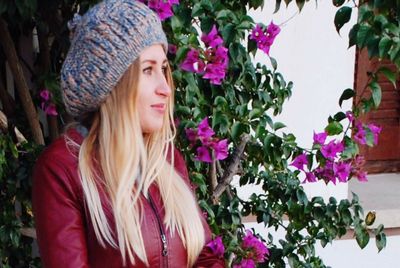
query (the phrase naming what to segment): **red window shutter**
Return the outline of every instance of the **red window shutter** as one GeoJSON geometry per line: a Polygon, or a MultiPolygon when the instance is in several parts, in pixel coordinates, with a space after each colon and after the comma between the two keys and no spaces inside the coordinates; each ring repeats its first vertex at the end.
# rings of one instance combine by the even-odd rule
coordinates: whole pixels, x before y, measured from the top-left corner
{"type": "MultiPolygon", "coordinates": [[[[360,147],[360,153],[365,157],[366,161],[365,169],[370,173],[374,173],[395,172],[400,171],[400,98],[399,89],[400,81],[397,81],[396,89],[393,84],[381,75],[378,80],[382,90],[382,100],[378,109],[371,112],[361,118],[364,123],[374,123],[383,128],[379,136],[378,145],[373,147],[363,146],[360,147]]],[[[366,49],[356,51],[355,82],[355,88],[357,96],[356,103],[360,98],[364,88],[368,82],[368,77],[367,73],[375,70],[383,66],[395,71],[397,66],[387,61],[379,61],[375,59],[369,59],[366,49]]],[[[363,95],[370,94],[368,90],[363,95]]]]}

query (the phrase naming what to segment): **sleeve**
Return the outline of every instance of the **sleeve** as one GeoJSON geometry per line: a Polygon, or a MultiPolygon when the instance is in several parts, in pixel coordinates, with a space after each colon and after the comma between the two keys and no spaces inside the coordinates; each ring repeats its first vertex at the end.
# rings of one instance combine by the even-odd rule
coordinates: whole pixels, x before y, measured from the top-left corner
{"type": "Polygon", "coordinates": [[[73,268],[85,268],[89,267],[88,261],[83,209],[82,203],[77,196],[77,188],[72,183],[72,176],[71,171],[68,171],[68,164],[57,163],[52,155],[42,156],[36,163],[33,174],[32,201],[38,244],[42,262],[44,267],[73,268]]]}
{"type": "MultiPolygon", "coordinates": [[[[225,268],[225,263],[224,259],[219,257],[215,254],[212,251],[209,247],[205,245],[202,250],[196,262],[193,267],[196,268],[225,268]]],[[[190,186],[194,194],[194,187],[191,181],[190,181],[188,172],[185,161],[183,157],[179,151],[176,148],[174,154],[175,167],[180,174],[190,186]]],[[[202,218],[203,225],[205,230],[206,244],[211,241],[211,231],[208,225],[206,219],[202,218]]]]}

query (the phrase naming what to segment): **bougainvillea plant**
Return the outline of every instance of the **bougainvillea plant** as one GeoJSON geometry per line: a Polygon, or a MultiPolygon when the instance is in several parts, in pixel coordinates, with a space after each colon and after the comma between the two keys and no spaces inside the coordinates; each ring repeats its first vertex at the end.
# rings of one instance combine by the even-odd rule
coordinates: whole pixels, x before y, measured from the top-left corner
{"type": "MultiPolygon", "coordinates": [[[[350,200],[337,200],[332,197],[327,201],[320,197],[308,198],[301,184],[322,180],[328,183],[343,183],[353,178],[366,182],[366,174],[362,167],[363,158],[359,153],[359,146],[376,146],[381,126],[363,123],[358,117],[379,106],[382,96],[377,77],[383,75],[396,85],[400,65],[399,10],[396,1],[362,1],[334,0],[333,4],[338,10],[333,22],[338,32],[349,21],[352,14],[358,13],[358,20],[349,33],[350,46],[368,50],[369,56],[392,61],[398,67],[395,71],[382,68],[368,74],[369,79],[364,91],[371,94],[360,95],[350,111],[341,111],[328,118],[326,129],[310,130],[315,140],[311,148],[299,148],[293,134],[284,132],[284,123],[276,122],[273,116],[279,114],[295,86],[283,77],[273,56],[274,42],[284,28],[270,18],[257,22],[248,15],[248,9],[262,9],[264,0],[229,1],[197,0],[140,0],[159,14],[169,41],[168,54],[176,87],[176,125],[178,129],[177,144],[185,156],[193,183],[197,185],[197,197],[215,237],[207,246],[226,260],[228,267],[309,267],[326,267],[315,251],[315,244],[320,242],[324,246],[353,229],[358,244],[362,249],[369,243],[371,217],[364,218],[362,207],[356,195],[350,200]],[[286,235],[277,241],[271,233],[265,238],[244,227],[243,217],[253,217],[268,230],[283,229],[286,235]],[[239,187],[245,185],[258,185],[262,192],[243,199],[238,196],[239,187]],[[271,60],[271,67],[255,62],[253,56],[258,50],[271,60]],[[240,186],[236,187],[231,183],[234,178],[238,178],[240,186]]],[[[0,85],[2,109],[9,125],[1,124],[0,149],[0,201],[2,205],[0,216],[0,258],[2,267],[40,267],[39,257],[32,254],[33,220],[30,201],[30,171],[41,146],[50,143],[69,120],[61,104],[58,79],[61,66],[69,46],[68,23],[76,12],[83,13],[99,0],[32,0],[28,1],[0,1],[0,85]],[[18,86],[18,99],[10,97],[5,89],[5,60],[9,65],[12,75],[18,86]],[[24,48],[38,44],[39,49],[32,48],[31,60],[21,59],[21,40],[29,40],[24,48]],[[50,134],[44,138],[37,114],[40,109],[45,113],[50,134]]],[[[372,231],[379,251],[387,244],[382,225],[372,231]]],[[[354,89],[345,89],[338,103],[355,97],[354,89]]],[[[302,9],[307,0],[285,0],[285,4],[295,4],[302,9]]],[[[282,1],[276,0],[276,11],[280,10],[282,1]]]]}

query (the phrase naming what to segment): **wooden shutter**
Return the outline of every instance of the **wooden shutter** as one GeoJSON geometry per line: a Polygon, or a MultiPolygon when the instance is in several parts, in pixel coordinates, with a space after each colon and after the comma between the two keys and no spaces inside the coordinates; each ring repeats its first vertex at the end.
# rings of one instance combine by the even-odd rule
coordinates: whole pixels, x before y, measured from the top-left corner
{"type": "MultiPolygon", "coordinates": [[[[360,153],[366,157],[366,164],[365,168],[369,173],[400,172],[400,98],[399,89],[400,81],[397,81],[396,87],[384,77],[380,76],[378,80],[382,90],[382,99],[381,104],[377,110],[374,110],[360,119],[365,123],[374,123],[382,127],[377,146],[373,147],[363,146],[360,149],[360,153]]],[[[356,103],[361,96],[363,89],[368,82],[368,77],[367,72],[377,70],[379,67],[384,66],[394,71],[396,70],[395,65],[387,61],[380,62],[375,59],[370,60],[366,49],[356,51],[355,82],[355,88],[357,96],[356,103]]],[[[371,94],[367,92],[366,94],[371,94]]]]}

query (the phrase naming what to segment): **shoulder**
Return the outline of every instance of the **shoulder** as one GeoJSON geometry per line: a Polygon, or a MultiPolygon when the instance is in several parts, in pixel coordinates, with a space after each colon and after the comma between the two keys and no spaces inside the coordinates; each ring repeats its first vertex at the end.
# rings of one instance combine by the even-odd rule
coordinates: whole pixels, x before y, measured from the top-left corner
{"type": "Polygon", "coordinates": [[[78,165],[79,147],[82,142],[83,138],[79,133],[74,130],[69,130],[50,144],[41,154],[37,160],[33,172],[33,187],[36,188],[39,186],[48,186],[56,184],[63,188],[67,188],[71,191],[75,192],[77,188],[81,188],[78,172],[78,165]]]}

